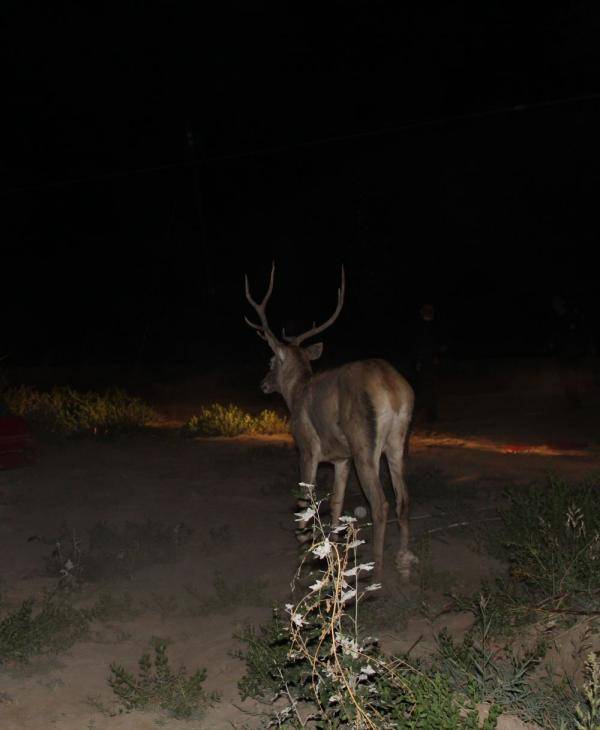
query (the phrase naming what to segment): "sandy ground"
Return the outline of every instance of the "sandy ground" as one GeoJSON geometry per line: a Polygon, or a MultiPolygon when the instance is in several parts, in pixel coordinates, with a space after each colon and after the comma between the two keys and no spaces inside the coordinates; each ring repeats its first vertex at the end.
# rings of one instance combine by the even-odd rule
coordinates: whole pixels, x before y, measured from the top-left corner
{"type": "MultiPolygon", "coordinates": [[[[98,707],[113,708],[115,700],[106,682],[110,663],[115,661],[133,670],[152,637],[166,638],[172,664],[208,668],[207,689],[220,692],[222,700],[199,721],[166,721],[168,728],[236,728],[260,726],[261,707],[252,701],[241,703],[236,687],[245,665],[231,653],[242,646],[232,635],[247,622],[257,625],[268,619],[271,603],[288,597],[290,579],[297,564],[291,491],[297,479],[297,457],[289,438],[184,440],[168,428],[154,435],[109,442],[84,441],[42,445],[38,462],[33,466],[0,473],[1,597],[9,607],[53,584],[44,564],[64,524],[82,534],[103,519],[113,525],[151,520],[166,524],[183,523],[193,531],[178,560],[144,566],[127,577],[116,574],[101,583],[85,583],[77,600],[88,604],[103,591],[129,594],[141,611],[133,620],[94,624],[90,639],[75,644],[69,651],[22,666],[4,666],[0,671],[0,728],[4,730],[154,728],[165,722],[159,714],[141,712],[112,717],[98,707]],[[199,606],[214,594],[214,571],[221,571],[228,585],[239,587],[238,599],[214,609],[199,606]],[[242,586],[256,586],[258,580],[267,583],[257,599],[244,593],[242,586]],[[190,605],[188,587],[195,592],[197,603],[190,605]]],[[[577,412],[567,412],[560,396],[497,393],[446,396],[442,404],[441,418],[433,431],[417,422],[411,443],[409,477],[412,488],[412,539],[430,535],[432,566],[448,576],[446,588],[475,589],[481,577],[501,569],[477,549],[474,529],[492,521],[505,487],[544,479],[550,471],[572,480],[600,469],[600,438],[597,397],[577,412]]],[[[396,626],[388,619],[380,637],[386,650],[406,649],[416,642],[426,651],[432,631],[446,624],[457,634],[470,623],[464,614],[443,614],[431,624],[417,614],[396,626]]],[[[389,559],[384,579],[395,596],[409,596],[416,586],[401,587],[389,559]]],[[[192,406],[171,401],[168,408],[162,403],[166,424],[186,416],[192,406]]],[[[350,482],[346,505],[350,509],[364,502],[355,479],[350,482]]],[[[386,545],[391,558],[398,544],[398,529],[390,524],[386,545]]],[[[318,478],[326,486],[331,473],[324,467],[318,478]]]]}

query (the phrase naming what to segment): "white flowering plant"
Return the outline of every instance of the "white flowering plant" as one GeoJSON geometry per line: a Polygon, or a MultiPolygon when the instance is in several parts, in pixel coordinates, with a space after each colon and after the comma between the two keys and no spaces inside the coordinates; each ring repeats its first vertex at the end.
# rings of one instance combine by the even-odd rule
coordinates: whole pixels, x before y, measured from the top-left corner
{"type": "MultiPolygon", "coordinates": [[[[247,652],[238,654],[247,663],[247,673],[239,685],[241,698],[270,696],[276,703],[269,725],[278,727],[353,728],[407,728],[438,727],[450,730],[478,728],[477,714],[467,699],[454,695],[444,677],[431,674],[411,664],[404,658],[387,658],[381,652],[376,638],[361,634],[359,622],[359,606],[369,595],[376,595],[382,585],[368,581],[375,564],[359,560],[359,551],[365,541],[361,537],[361,527],[354,517],[342,516],[337,526],[324,525],[319,514],[320,504],[311,485],[302,485],[306,501],[296,518],[313,537],[305,545],[305,552],[292,582],[292,595],[301,597],[274,611],[273,621],[258,634],[249,627],[238,637],[247,644],[247,652]],[[309,584],[301,587],[301,578],[309,569],[309,584]]],[[[484,727],[495,728],[494,716],[484,727]]]]}

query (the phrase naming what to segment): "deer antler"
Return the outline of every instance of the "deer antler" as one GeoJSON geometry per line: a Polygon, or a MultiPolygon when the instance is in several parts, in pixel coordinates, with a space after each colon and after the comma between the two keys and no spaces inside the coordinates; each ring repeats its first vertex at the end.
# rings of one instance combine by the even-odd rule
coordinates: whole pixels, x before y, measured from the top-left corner
{"type": "Polygon", "coordinates": [[[311,337],[322,332],[335,322],[340,313],[343,306],[345,293],[345,272],[342,264],[341,275],[341,285],[338,291],[338,300],[336,308],[332,316],[325,322],[317,327],[313,322],[313,327],[309,330],[297,336],[284,336],[285,340],[291,344],[296,345],[300,345],[302,342],[311,337]]]}
{"type": "Polygon", "coordinates": [[[254,329],[261,338],[268,342],[271,348],[275,351],[276,345],[280,344],[278,340],[273,333],[269,326],[265,310],[273,289],[275,266],[273,261],[270,277],[270,281],[268,289],[261,303],[257,303],[250,294],[248,278],[245,274],[245,293],[248,301],[256,311],[259,316],[261,324],[259,325],[250,321],[246,316],[244,318],[247,324],[254,329]]]}

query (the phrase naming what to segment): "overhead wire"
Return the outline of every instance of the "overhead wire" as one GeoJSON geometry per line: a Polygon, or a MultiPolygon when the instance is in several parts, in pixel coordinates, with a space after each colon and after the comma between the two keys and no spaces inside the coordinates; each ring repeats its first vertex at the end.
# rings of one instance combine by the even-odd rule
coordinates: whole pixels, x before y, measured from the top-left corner
{"type": "Polygon", "coordinates": [[[519,104],[430,119],[412,121],[397,125],[358,132],[292,142],[276,146],[211,155],[195,160],[182,160],[177,162],[93,174],[60,180],[50,181],[14,187],[0,192],[1,196],[93,182],[97,182],[131,176],[148,174],[224,161],[239,160],[282,153],[300,149],[396,134],[415,129],[439,126],[465,121],[489,118],[508,114],[539,110],[591,101],[600,100],[600,91],[576,96],[563,97],[524,104],[519,104]]]}

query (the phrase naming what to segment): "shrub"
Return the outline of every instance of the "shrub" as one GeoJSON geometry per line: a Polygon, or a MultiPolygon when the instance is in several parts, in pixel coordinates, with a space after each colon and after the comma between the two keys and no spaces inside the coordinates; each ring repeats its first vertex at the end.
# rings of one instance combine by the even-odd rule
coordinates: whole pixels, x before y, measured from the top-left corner
{"type": "Polygon", "coordinates": [[[237,406],[230,404],[226,407],[219,404],[214,404],[208,407],[202,407],[198,416],[192,416],[184,428],[191,433],[197,433],[209,436],[225,436],[230,437],[249,432],[252,425],[252,417],[237,406]]]}
{"type": "MultiPolygon", "coordinates": [[[[325,566],[307,592],[296,604],[286,604],[287,621],[278,610],[271,623],[258,633],[248,626],[239,637],[247,644],[247,651],[238,655],[246,661],[248,672],[239,685],[241,697],[262,697],[266,694],[287,697],[288,706],[273,715],[272,725],[305,728],[310,720],[318,727],[389,728],[439,728],[443,730],[475,729],[480,727],[472,693],[454,691],[447,677],[438,672],[412,665],[402,658],[387,658],[381,652],[375,639],[360,636],[358,605],[381,585],[372,584],[361,589],[358,578],[374,569],[373,563],[357,563],[357,550],[362,543],[354,517],[343,517],[338,527],[326,531],[319,517],[319,505],[313,494],[311,506],[297,515],[299,520],[314,520],[313,539],[303,562],[313,557],[324,560],[325,566]]],[[[494,728],[498,710],[494,707],[482,728],[494,728]]]]}
{"type": "Polygon", "coordinates": [[[218,404],[213,404],[208,407],[202,407],[199,415],[193,415],[184,426],[184,432],[189,435],[221,436],[232,437],[243,434],[275,434],[288,432],[288,422],[273,411],[263,410],[258,416],[254,417],[239,407],[233,404],[226,406],[218,404]]]}
{"type": "Polygon", "coordinates": [[[446,630],[438,634],[438,651],[416,662],[404,657],[385,657],[375,640],[359,632],[359,608],[377,586],[360,587],[357,575],[370,573],[372,563],[357,564],[356,551],[362,542],[354,517],[344,517],[339,527],[325,529],[319,518],[319,504],[313,496],[309,507],[297,515],[300,520],[312,522],[312,540],[302,563],[318,557],[325,563],[299,601],[275,612],[271,622],[258,630],[247,626],[238,637],[246,646],[237,656],[245,660],[247,670],[238,687],[242,697],[278,697],[288,700],[283,710],[272,710],[271,725],[289,727],[441,729],[493,728],[502,710],[550,730],[598,730],[600,726],[600,664],[595,654],[587,657],[584,686],[579,691],[571,676],[558,680],[550,665],[541,672],[555,619],[573,614],[592,622],[598,610],[593,603],[597,590],[598,497],[588,482],[572,489],[555,479],[546,487],[516,494],[503,518],[504,526],[494,542],[496,550],[509,560],[514,581],[500,581],[470,600],[456,599],[461,608],[474,612],[476,622],[461,642],[454,640],[446,630]],[[531,633],[521,641],[499,641],[498,628],[503,631],[513,623],[539,616],[541,610],[550,618],[538,626],[544,633],[531,633]],[[490,714],[481,725],[477,716],[479,703],[490,704],[490,714]]]}
{"type": "Polygon", "coordinates": [[[560,606],[561,610],[585,611],[597,607],[597,596],[600,591],[600,495],[597,479],[573,486],[551,477],[547,484],[533,487],[526,491],[509,493],[510,507],[501,514],[503,526],[492,539],[491,550],[508,563],[512,581],[519,594],[512,590],[512,601],[527,604],[543,604],[547,611],[560,606]]]}
{"type": "Polygon", "coordinates": [[[89,624],[92,614],[88,611],[74,608],[71,604],[52,595],[44,597],[39,611],[34,612],[35,602],[33,598],[26,599],[19,608],[8,613],[0,622],[0,664],[7,661],[28,661],[32,656],[66,650],[77,641],[85,637],[89,629],[89,624]]]}
{"type": "Polygon", "coordinates": [[[275,411],[269,410],[264,410],[254,419],[254,423],[252,427],[252,432],[267,435],[280,434],[289,432],[289,425],[288,420],[279,416],[275,411]]]}
{"type": "Polygon", "coordinates": [[[0,617],[0,666],[6,662],[28,662],[33,656],[67,651],[72,645],[88,636],[92,621],[127,621],[135,617],[139,612],[134,606],[130,597],[126,595],[116,597],[105,593],[101,594],[96,602],[89,608],[76,608],[64,594],[55,591],[47,594],[38,602],[32,597],[25,600],[15,610],[7,610],[4,605],[0,605],[0,609],[4,609],[5,615],[0,617]],[[35,609],[39,602],[39,610],[35,609]]]}
{"type": "Polygon", "coordinates": [[[115,663],[111,664],[108,683],[121,702],[124,711],[152,709],[161,709],[173,717],[180,719],[186,719],[200,714],[219,699],[215,694],[207,695],[203,688],[206,675],[206,669],[198,669],[189,677],[184,666],[175,672],[171,669],[166,652],[166,642],[158,640],[154,647],[154,662],[149,653],[144,653],[139,661],[139,669],[137,677],[122,666],[115,663]]]}
{"type": "Polygon", "coordinates": [[[12,413],[23,417],[41,429],[56,434],[67,436],[82,434],[106,435],[140,429],[156,418],[156,412],[139,398],[133,397],[118,389],[107,390],[104,394],[89,392],[81,393],[68,387],[56,387],[46,393],[28,386],[5,389],[3,396],[5,402],[12,413]]]}

